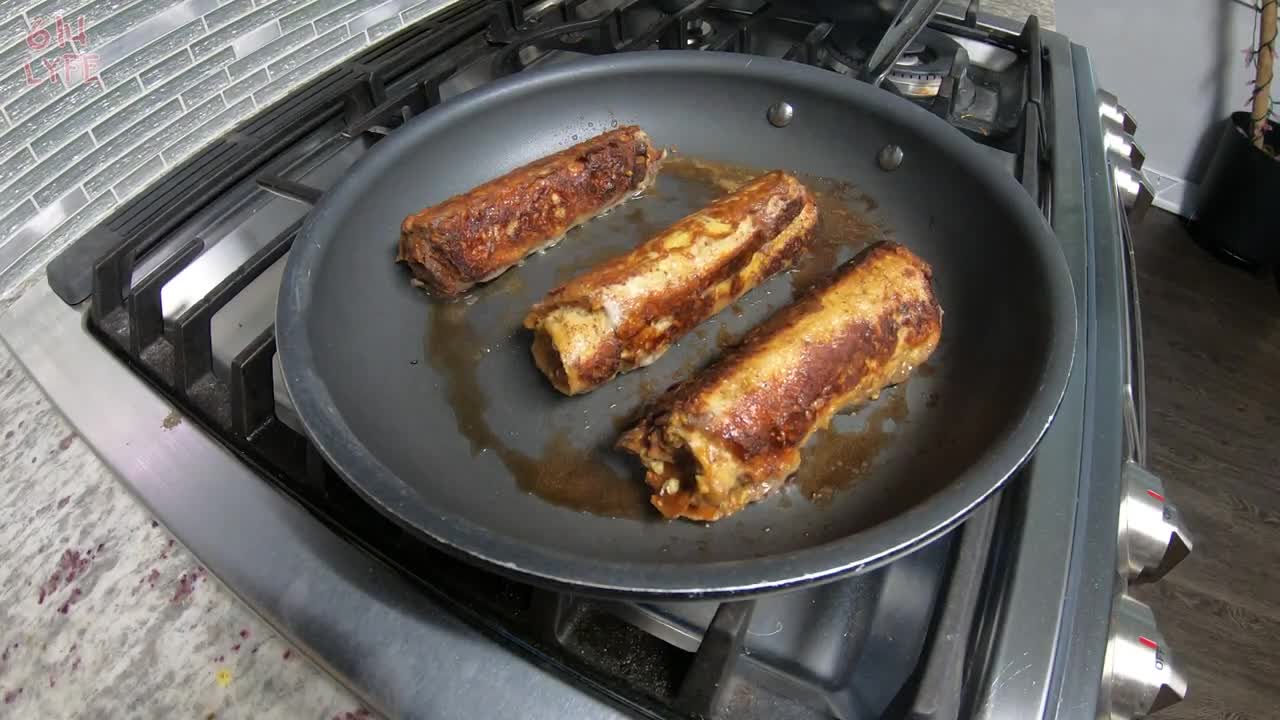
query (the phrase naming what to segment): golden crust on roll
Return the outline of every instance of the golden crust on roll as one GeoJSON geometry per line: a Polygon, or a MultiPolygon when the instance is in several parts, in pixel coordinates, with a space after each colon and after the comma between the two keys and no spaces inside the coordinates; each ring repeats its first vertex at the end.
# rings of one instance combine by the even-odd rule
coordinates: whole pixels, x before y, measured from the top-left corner
{"type": "Polygon", "coordinates": [[[877,243],[843,266],[830,281],[770,318],[720,361],[664,395],[636,426],[622,435],[617,446],[637,455],[645,467],[653,505],[667,517],[711,521],[728,516],[782,486],[801,464],[801,448],[813,432],[827,427],[833,414],[876,398],[883,388],[904,381],[915,367],[927,360],[940,341],[942,313],[932,289],[930,266],[907,249],[892,243],[877,243]]]}
{"type": "Polygon", "coordinates": [[[493,279],[528,255],[557,243],[569,230],[609,210],[648,187],[656,177],[663,155],[641,128],[625,125],[528,164],[408,217],[402,223],[397,261],[407,263],[415,279],[441,295],[458,295],[480,282],[493,279]]]}
{"type": "Polygon", "coordinates": [[[802,253],[817,224],[817,207],[810,192],[792,174],[776,171],[758,177],[715,203],[686,217],[629,252],[609,260],[553,290],[525,317],[524,326],[534,331],[532,351],[537,365],[559,391],[569,395],[587,392],[617,375],[654,362],[680,337],[777,272],[789,268],[802,253]]]}

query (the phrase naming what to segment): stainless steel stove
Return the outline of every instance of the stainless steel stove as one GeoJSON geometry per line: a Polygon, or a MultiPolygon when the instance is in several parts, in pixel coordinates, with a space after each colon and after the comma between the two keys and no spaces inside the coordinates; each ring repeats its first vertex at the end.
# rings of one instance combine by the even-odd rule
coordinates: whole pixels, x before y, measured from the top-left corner
{"type": "Polygon", "coordinates": [[[1179,700],[1186,688],[1148,609],[1124,594],[1129,583],[1157,579],[1190,550],[1190,541],[1157,479],[1144,470],[1140,331],[1126,216],[1145,201],[1127,113],[1095,88],[1086,51],[1031,21],[1017,26],[981,14],[978,2],[934,12],[938,2],[911,2],[895,21],[869,6],[853,12],[823,10],[823,3],[686,0],[461,1],[324,75],[210,146],[72,245],[48,267],[48,284],[29,292],[0,325],[0,334],[71,422],[148,508],[245,602],[375,707],[393,716],[452,717],[1082,718],[1139,716],[1179,700]],[[414,114],[499,76],[585,53],[640,51],[658,47],[777,55],[868,81],[931,109],[1000,158],[1042,208],[1067,253],[1080,308],[1077,359],[1062,407],[1034,458],[1007,489],[955,532],[888,566],[822,586],[740,601],[633,604],[555,593],[477,569],[419,543],[355,497],[304,439],[279,381],[272,323],[280,276],[294,234],[312,202],[367,149],[414,114]]]}

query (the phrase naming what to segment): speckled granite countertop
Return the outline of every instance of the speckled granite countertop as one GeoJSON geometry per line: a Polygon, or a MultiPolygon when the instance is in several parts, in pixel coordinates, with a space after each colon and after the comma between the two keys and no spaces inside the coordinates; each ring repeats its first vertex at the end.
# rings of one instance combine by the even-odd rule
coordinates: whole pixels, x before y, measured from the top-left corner
{"type": "Polygon", "coordinates": [[[1043,28],[1052,29],[1055,25],[1055,0],[982,0],[980,6],[981,12],[1022,21],[1032,14],[1037,15],[1043,28]]]}
{"type": "MultiPolygon", "coordinates": [[[[297,651],[199,565],[199,560],[170,536],[89,449],[0,342],[0,718],[337,718],[349,720],[371,716],[358,699],[297,651]]],[[[15,287],[0,297],[0,310],[6,309],[23,290],[15,287]]],[[[43,282],[43,274],[22,284],[43,282]]]]}
{"type": "MultiPolygon", "coordinates": [[[[271,717],[358,718],[370,714],[353,695],[299,653],[206,572],[195,557],[166,533],[85,445],[7,351],[0,345],[0,564],[0,718],[124,717],[207,718],[271,717]]],[[[1021,19],[1034,12],[1048,28],[1053,24],[1053,0],[985,0],[982,11],[1021,19]]],[[[11,300],[21,288],[5,293],[11,300]]]]}

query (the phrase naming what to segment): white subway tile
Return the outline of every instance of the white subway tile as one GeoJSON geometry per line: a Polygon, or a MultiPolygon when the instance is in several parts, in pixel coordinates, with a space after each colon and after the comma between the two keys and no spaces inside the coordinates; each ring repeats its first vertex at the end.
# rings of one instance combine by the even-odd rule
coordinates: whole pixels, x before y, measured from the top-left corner
{"type": "Polygon", "coordinates": [[[316,36],[313,26],[307,25],[277,38],[253,52],[232,63],[228,68],[233,79],[237,79],[246,75],[308,42],[316,36]]]}
{"type": "Polygon", "coordinates": [[[216,0],[185,0],[153,16],[140,23],[128,32],[104,43],[91,41],[89,49],[99,55],[102,68],[109,67],[119,62],[140,48],[145,47],[177,30],[194,22],[199,25],[201,34],[206,30],[201,15],[217,7],[216,0]]]}
{"type": "Polygon", "coordinates": [[[386,20],[377,23],[371,26],[366,30],[372,42],[376,42],[393,33],[402,27],[402,22],[397,15],[386,20]]]}
{"type": "Polygon", "coordinates": [[[158,153],[148,160],[118,183],[112,188],[117,198],[122,200],[129,197],[149,184],[163,172],[166,166],[158,153]]]}
{"type": "Polygon", "coordinates": [[[204,19],[207,26],[211,31],[221,27],[251,12],[253,8],[252,0],[231,0],[217,9],[205,15],[204,19]]]}
{"type": "Polygon", "coordinates": [[[406,25],[434,14],[444,7],[452,4],[452,0],[427,0],[410,8],[402,12],[402,17],[406,25]]]}
{"type": "Polygon", "coordinates": [[[144,87],[151,89],[165,82],[192,65],[194,61],[189,50],[185,47],[140,73],[139,77],[144,87]]]}
{"type": "Polygon", "coordinates": [[[235,38],[230,45],[237,58],[243,58],[268,45],[280,37],[282,33],[277,22],[268,22],[255,30],[235,38]]]}
{"type": "Polygon", "coordinates": [[[108,87],[113,86],[152,66],[198,39],[204,34],[204,27],[200,20],[196,19],[165,35],[107,67],[101,74],[108,87]]]}
{"type": "Polygon", "coordinates": [[[180,96],[184,104],[188,107],[195,107],[217,94],[231,83],[225,69],[220,69],[194,85],[180,96]]]}
{"type": "Polygon", "coordinates": [[[280,17],[280,23],[284,32],[289,32],[303,25],[308,24],[317,18],[334,10],[348,0],[311,0],[294,12],[280,17]]]}
{"type": "Polygon", "coordinates": [[[29,149],[24,147],[16,153],[0,163],[0,187],[4,186],[24,173],[36,163],[36,159],[29,149]]]}
{"type": "MultiPolygon", "coordinates": [[[[58,124],[48,129],[32,141],[31,145],[38,157],[46,157],[60,146],[68,138],[85,131],[105,117],[111,116],[141,94],[141,88],[137,82],[132,80],[103,93],[81,108],[71,113],[62,112],[58,113],[62,118],[58,124]]],[[[42,111],[37,115],[41,115],[49,111],[42,111]]]]}
{"type": "Polygon", "coordinates": [[[241,120],[253,112],[254,106],[252,98],[246,98],[226,109],[189,133],[184,137],[163,150],[163,156],[170,164],[176,164],[201,147],[232,128],[241,120]]]}
{"type": "Polygon", "coordinates": [[[94,149],[94,142],[88,133],[84,133],[67,142],[56,154],[36,164],[0,192],[0,212],[7,211],[24,199],[30,196],[65,169],[78,161],[94,149]]]}
{"type": "Polygon", "coordinates": [[[242,79],[224,90],[222,94],[225,101],[233,103],[249,95],[266,84],[271,79],[265,69],[261,69],[249,76],[242,79]]]}
{"type": "Polygon", "coordinates": [[[39,206],[44,207],[56,200],[68,191],[121,157],[127,151],[138,145],[151,135],[173,123],[182,113],[181,103],[174,99],[146,116],[94,150],[35,193],[34,198],[39,206]]]}
{"type": "Polygon", "coordinates": [[[44,61],[53,62],[56,68],[62,65],[62,56],[67,50],[55,46],[38,55],[32,52],[28,59],[21,61],[11,68],[0,66],[0,71],[12,71],[0,79],[0,96],[6,104],[12,103],[21,95],[43,87],[50,75],[50,71],[44,61]],[[41,84],[32,85],[37,82],[41,84]]]}
{"type": "Polygon", "coordinates": [[[269,72],[274,79],[286,74],[310,60],[318,56],[343,41],[346,37],[346,29],[345,27],[335,29],[326,34],[321,36],[301,47],[294,52],[275,62],[271,63],[268,67],[269,72]]]}
{"type": "Polygon", "coordinates": [[[13,209],[0,219],[0,238],[8,239],[28,222],[37,213],[37,207],[32,201],[26,200],[13,209]]]}
{"type": "MultiPolygon", "coordinates": [[[[20,15],[29,3],[29,0],[0,0],[0,21],[6,21],[15,16],[20,15]]],[[[0,233],[0,237],[4,237],[4,233],[0,233]]]]}
{"type": "Polygon", "coordinates": [[[165,125],[142,141],[120,154],[116,160],[92,177],[85,181],[85,188],[92,194],[103,192],[115,184],[158,150],[186,135],[222,111],[224,106],[220,97],[215,97],[199,107],[192,110],[165,125]]]}
{"type": "Polygon", "coordinates": [[[399,17],[399,13],[406,3],[402,0],[386,0],[355,16],[347,24],[350,33],[354,35],[371,27],[399,17]]]}
{"type": "MultiPolygon", "coordinates": [[[[133,29],[149,19],[179,4],[183,0],[144,0],[98,22],[92,23],[86,19],[85,24],[85,35],[88,47],[97,47],[133,29]]],[[[79,29],[79,17],[66,19],[75,34],[79,29]]]]}
{"type": "Polygon", "coordinates": [[[309,0],[275,0],[271,3],[256,3],[257,10],[219,29],[208,36],[192,45],[192,52],[198,58],[202,58],[230,45],[234,40],[273,20],[306,4],[309,0]]]}
{"type": "Polygon", "coordinates": [[[361,33],[326,52],[311,59],[289,73],[274,79],[271,83],[255,93],[253,97],[261,107],[270,104],[293,88],[344,58],[352,54],[368,43],[367,35],[361,33]]]}
{"type": "MultiPolygon", "coordinates": [[[[114,197],[108,193],[85,204],[64,221],[35,244],[28,245],[28,251],[7,267],[0,276],[0,286],[6,286],[47,264],[49,260],[69,244],[103,219],[117,205],[114,197]]],[[[31,222],[39,220],[43,214],[42,210],[31,222]]],[[[0,252],[10,249],[8,245],[0,246],[0,252]]],[[[25,234],[20,230],[18,236],[25,234]]]]}
{"type": "MultiPolygon", "coordinates": [[[[64,120],[92,103],[95,99],[104,94],[100,84],[95,83],[86,85],[79,85],[40,110],[32,114],[29,118],[13,127],[0,138],[0,157],[6,156],[21,146],[30,142],[64,120]]],[[[64,138],[69,140],[74,134],[70,131],[64,138]]]]}
{"type": "Polygon", "coordinates": [[[385,2],[385,0],[355,0],[340,7],[334,11],[319,18],[314,22],[319,32],[323,33],[344,24],[349,20],[355,18],[385,2]]]}
{"type": "Polygon", "coordinates": [[[58,249],[104,218],[114,207],[271,102],[375,41],[399,30],[406,22],[429,14],[450,0],[430,0],[414,6],[413,0],[39,0],[0,0],[0,139],[0,280],[17,268],[34,269],[58,249]],[[24,64],[30,62],[33,78],[48,76],[42,61],[60,59],[63,54],[97,54],[100,84],[30,84],[24,64]],[[58,47],[54,19],[59,14],[73,33],[83,17],[87,39],[58,47]],[[41,16],[50,41],[37,51],[28,47],[29,20],[41,16]]]}
{"type": "MultiPolygon", "coordinates": [[[[69,88],[61,75],[61,69],[54,70],[52,75],[46,75],[43,67],[38,68],[32,66],[33,77],[43,81],[34,86],[26,85],[26,91],[4,106],[4,113],[15,122],[20,122],[47,105],[57,98],[69,92],[69,88]]],[[[61,68],[61,58],[57,58],[57,64],[61,68]]]]}

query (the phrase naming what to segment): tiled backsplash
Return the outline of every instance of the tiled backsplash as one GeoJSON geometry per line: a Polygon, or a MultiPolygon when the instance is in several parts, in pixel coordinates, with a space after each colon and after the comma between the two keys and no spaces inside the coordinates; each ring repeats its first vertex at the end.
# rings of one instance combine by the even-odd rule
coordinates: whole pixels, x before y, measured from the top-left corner
{"type": "Polygon", "coordinates": [[[364,47],[452,3],[447,0],[0,0],[0,289],[44,265],[57,251],[105,217],[112,209],[211,140],[297,86],[364,47]]]}

